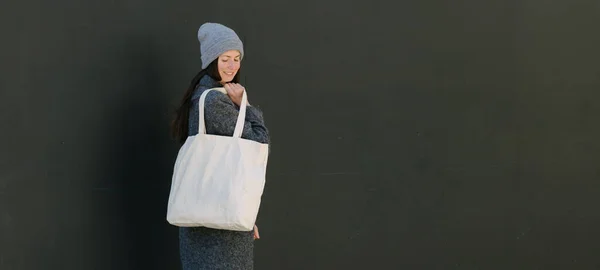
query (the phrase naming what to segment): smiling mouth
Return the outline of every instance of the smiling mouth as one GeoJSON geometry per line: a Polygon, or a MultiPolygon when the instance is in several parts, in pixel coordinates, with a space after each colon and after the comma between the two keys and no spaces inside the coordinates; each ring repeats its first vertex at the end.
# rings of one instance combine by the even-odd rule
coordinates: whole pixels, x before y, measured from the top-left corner
{"type": "Polygon", "coordinates": [[[230,73],[226,72],[222,72],[225,74],[230,76],[234,74],[233,72],[230,73]]]}

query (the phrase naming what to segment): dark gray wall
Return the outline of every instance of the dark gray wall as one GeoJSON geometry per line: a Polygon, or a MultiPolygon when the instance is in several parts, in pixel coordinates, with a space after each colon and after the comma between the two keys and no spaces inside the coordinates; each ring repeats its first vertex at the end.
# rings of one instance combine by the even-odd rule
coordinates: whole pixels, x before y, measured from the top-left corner
{"type": "Polygon", "coordinates": [[[165,221],[171,173],[178,147],[167,137],[170,113],[200,65],[196,30],[205,21],[219,21],[235,28],[245,41],[244,80],[252,102],[262,107],[273,138],[267,184],[258,223],[263,238],[256,243],[256,269],[467,269],[590,269],[600,267],[600,181],[599,104],[600,70],[598,1],[395,1],[147,1],[3,0],[0,6],[0,125],[0,269],[178,269],[177,229],[165,221]]]}

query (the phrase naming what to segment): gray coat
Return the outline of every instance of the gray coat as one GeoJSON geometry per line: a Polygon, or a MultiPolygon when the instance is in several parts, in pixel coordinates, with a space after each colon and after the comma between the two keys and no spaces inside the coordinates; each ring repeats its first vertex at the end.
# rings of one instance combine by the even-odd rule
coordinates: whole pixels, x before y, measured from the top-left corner
{"type": "MultiPolygon", "coordinates": [[[[246,270],[253,269],[253,232],[243,232],[213,229],[202,227],[195,227],[189,228],[181,227],[179,231],[181,264],[184,270],[204,270],[221,269],[236,270],[241,269],[246,270]]],[[[207,94],[205,101],[205,121],[207,133],[217,135],[232,136],[237,119],[239,107],[233,103],[227,95],[217,91],[212,91],[207,94]]],[[[269,135],[260,110],[252,106],[248,106],[246,112],[246,120],[242,134],[242,138],[264,143],[269,143],[269,135]]],[[[190,136],[198,134],[198,127],[199,111],[198,104],[201,94],[207,89],[215,87],[223,87],[216,81],[207,75],[200,80],[199,84],[192,97],[192,107],[190,111],[188,132],[190,136]]]]}

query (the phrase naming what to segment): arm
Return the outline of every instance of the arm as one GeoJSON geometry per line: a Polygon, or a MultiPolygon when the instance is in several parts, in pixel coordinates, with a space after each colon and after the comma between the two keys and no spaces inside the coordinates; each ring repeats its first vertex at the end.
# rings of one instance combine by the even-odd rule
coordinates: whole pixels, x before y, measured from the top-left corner
{"type": "MultiPolygon", "coordinates": [[[[232,136],[234,131],[239,111],[238,107],[232,101],[229,96],[217,91],[212,91],[207,94],[205,101],[205,120],[207,133],[211,134],[227,136],[232,136]]],[[[264,123],[262,112],[258,109],[252,106],[246,106],[246,117],[242,134],[242,138],[255,141],[262,143],[269,143],[270,140],[268,131],[264,123]]]]}

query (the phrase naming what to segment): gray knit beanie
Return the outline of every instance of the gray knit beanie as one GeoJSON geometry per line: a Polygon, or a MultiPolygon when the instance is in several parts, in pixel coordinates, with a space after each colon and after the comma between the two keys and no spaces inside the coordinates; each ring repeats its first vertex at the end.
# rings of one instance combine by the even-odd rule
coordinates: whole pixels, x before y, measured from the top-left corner
{"type": "Polygon", "coordinates": [[[198,33],[198,39],[200,44],[200,48],[202,65],[202,69],[204,69],[213,61],[219,57],[223,53],[230,50],[238,50],[240,53],[240,61],[243,57],[244,52],[243,49],[243,44],[235,32],[231,29],[221,24],[208,22],[200,26],[198,33]]]}

